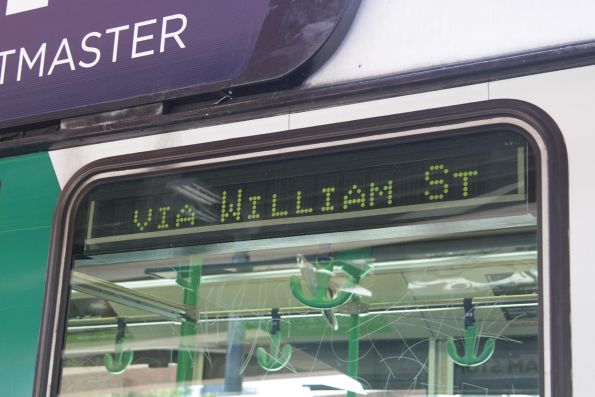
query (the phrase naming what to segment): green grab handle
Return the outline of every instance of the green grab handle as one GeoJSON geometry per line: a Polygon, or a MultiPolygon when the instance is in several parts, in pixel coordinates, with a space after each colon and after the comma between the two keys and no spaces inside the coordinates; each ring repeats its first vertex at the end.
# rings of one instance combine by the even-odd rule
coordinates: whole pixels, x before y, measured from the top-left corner
{"type": "Polygon", "coordinates": [[[332,298],[328,297],[328,282],[325,284],[317,286],[315,294],[311,297],[307,297],[303,291],[298,277],[294,275],[290,279],[290,286],[292,293],[297,300],[306,306],[317,309],[331,309],[340,306],[348,301],[352,294],[342,291],[339,292],[336,297],[332,298]]]}
{"type": "Polygon", "coordinates": [[[129,350],[123,351],[123,339],[118,341],[116,345],[116,352],[113,358],[111,354],[107,353],[103,356],[104,361],[104,365],[108,372],[115,374],[120,374],[124,372],[132,362],[134,357],[134,353],[129,350]]]}
{"type": "Polygon", "coordinates": [[[262,347],[258,347],[256,353],[257,362],[263,369],[271,372],[278,371],[286,367],[291,358],[293,350],[292,346],[288,344],[280,348],[281,344],[281,334],[270,334],[270,354],[262,347]]]}
{"type": "Polygon", "coordinates": [[[472,325],[464,328],[464,350],[465,352],[463,356],[459,355],[454,340],[449,340],[446,347],[449,357],[457,364],[461,366],[470,367],[481,365],[490,359],[495,350],[495,338],[488,338],[481,354],[477,355],[477,351],[479,346],[479,339],[478,330],[476,325],[472,325]]]}

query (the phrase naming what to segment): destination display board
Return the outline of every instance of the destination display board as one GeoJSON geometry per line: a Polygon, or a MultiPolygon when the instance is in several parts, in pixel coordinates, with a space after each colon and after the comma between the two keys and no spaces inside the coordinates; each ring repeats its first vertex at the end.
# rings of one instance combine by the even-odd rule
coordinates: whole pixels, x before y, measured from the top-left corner
{"type": "Polygon", "coordinates": [[[341,0],[290,2],[282,0],[169,0],[0,0],[0,103],[0,126],[15,125],[25,118],[29,122],[51,117],[62,117],[138,104],[158,102],[165,99],[210,92],[283,78],[315,56],[328,56],[332,50],[324,51],[326,42],[339,42],[349,26],[359,5],[359,0],[341,0]]]}
{"type": "Polygon", "coordinates": [[[528,147],[523,139],[511,133],[497,133],[403,144],[388,144],[377,147],[232,166],[228,165],[215,169],[111,184],[97,188],[89,197],[86,252],[147,248],[263,238],[400,224],[426,217],[437,217],[478,210],[487,206],[506,206],[528,200],[527,176],[530,169],[528,147]]]}

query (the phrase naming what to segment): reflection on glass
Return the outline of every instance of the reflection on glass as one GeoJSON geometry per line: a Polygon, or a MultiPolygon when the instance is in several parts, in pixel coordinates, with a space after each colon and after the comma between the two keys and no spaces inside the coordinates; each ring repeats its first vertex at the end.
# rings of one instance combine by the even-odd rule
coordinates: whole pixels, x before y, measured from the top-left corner
{"type": "Polygon", "coordinates": [[[112,183],[95,188],[79,211],[79,231],[75,246],[60,390],[62,396],[173,396],[262,395],[346,396],[539,395],[538,285],[533,160],[527,144],[515,134],[500,132],[355,150],[162,177],[112,183]],[[282,192],[299,198],[293,214],[282,215],[290,203],[281,201],[282,192]],[[331,184],[339,198],[326,202],[331,184]],[[245,204],[237,197],[240,184],[245,195],[245,204]],[[346,202],[345,210],[329,210],[346,202]],[[232,185],[234,206],[230,206],[230,195],[232,185]],[[164,214],[173,217],[164,224],[164,214]]]}

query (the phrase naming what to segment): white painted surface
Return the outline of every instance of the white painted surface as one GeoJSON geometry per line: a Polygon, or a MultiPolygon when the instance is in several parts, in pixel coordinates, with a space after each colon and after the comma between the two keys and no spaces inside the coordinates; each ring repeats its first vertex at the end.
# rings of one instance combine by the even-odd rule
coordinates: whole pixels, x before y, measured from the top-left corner
{"type": "Polygon", "coordinates": [[[409,112],[426,109],[450,106],[463,103],[482,101],[488,99],[488,83],[474,85],[413,95],[379,100],[356,104],[347,105],[290,114],[290,129],[296,129],[355,120],[409,112]]]}
{"type": "Polygon", "coordinates": [[[62,188],[77,170],[94,161],[108,156],[112,156],[223,140],[315,126],[351,120],[408,112],[421,109],[449,106],[461,103],[488,100],[488,84],[477,85],[450,89],[437,92],[373,101],[364,103],[277,116],[268,118],[180,131],[125,140],[116,141],[52,151],[50,155],[59,182],[62,188]]]}
{"type": "MultiPolygon", "coordinates": [[[[515,98],[536,104],[552,116],[564,134],[569,156],[570,201],[569,205],[570,219],[571,306],[571,314],[573,354],[573,397],[592,396],[595,385],[593,374],[595,351],[595,345],[592,341],[595,327],[595,318],[593,314],[593,284],[595,280],[595,265],[594,256],[595,234],[594,230],[595,220],[595,184],[591,179],[595,170],[595,123],[593,119],[595,112],[595,66],[531,76],[492,83],[490,89],[492,98],[515,98]]],[[[552,277],[556,276],[556,263],[552,263],[552,277]]]]}
{"type": "Polygon", "coordinates": [[[156,135],[71,148],[49,152],[59,184],[63,188],[74,173],[84,166],[94,161],[102,158],[132,153],[184,146],[202,143],[283,131],[287,130],[289,122],[288,115],[267,118],[220,125],[156,135]]]}
{"type": "Polygon", "coordinates": [[[363,0],[361,7],[347,36],[329,62],[306,83],[310,85],[324,85],[427,68],[433,66],[457,63],[582,41],[595,39],[595,25],[592,20],[595,13],[595,1],[589,0],[369,0],[363,0]]]}
{"type": "Polygon", "coordinates": [[[7,0],[6,15],[10,15],[23,12],[41,8],[48,6],[48,0],[7,0]]]}

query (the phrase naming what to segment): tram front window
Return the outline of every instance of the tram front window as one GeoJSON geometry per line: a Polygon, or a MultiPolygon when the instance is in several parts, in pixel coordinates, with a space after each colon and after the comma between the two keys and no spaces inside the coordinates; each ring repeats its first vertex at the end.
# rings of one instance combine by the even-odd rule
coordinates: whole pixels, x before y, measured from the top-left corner
{"type": "Polygon", "coordinates": [[[173,396],[262,395],[347,396],[539,395],[540,382],[537,230],[534,159],[529,145],[520,134],[498,130],[398,141],[368,142],[365,147],[338,146],[325,151],[206,166],[160,174],[130,176],[95,186],[85,198],[78,211],[72,263],[71,285],[61,364],[60,396],[173,396]]]}

